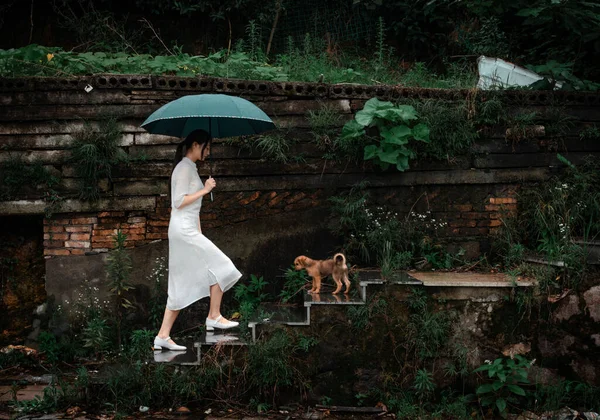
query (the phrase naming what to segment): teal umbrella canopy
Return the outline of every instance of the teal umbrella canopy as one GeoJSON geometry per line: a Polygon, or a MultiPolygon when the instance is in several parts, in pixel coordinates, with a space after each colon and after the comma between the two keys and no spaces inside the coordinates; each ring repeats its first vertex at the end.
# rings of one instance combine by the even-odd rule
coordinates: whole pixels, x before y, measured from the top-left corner
{"type": "Polygon", "coordinates": [[[247,100],[237,97],[220,94],[202,94],[185,96],[164,105],[148,117],[141,126],[150,133],[183,138],[193,131],[199,129],[209,132],[213,138],[222,138],[256,134],[276,128],[274,123],[261,109],[247,100]]]}

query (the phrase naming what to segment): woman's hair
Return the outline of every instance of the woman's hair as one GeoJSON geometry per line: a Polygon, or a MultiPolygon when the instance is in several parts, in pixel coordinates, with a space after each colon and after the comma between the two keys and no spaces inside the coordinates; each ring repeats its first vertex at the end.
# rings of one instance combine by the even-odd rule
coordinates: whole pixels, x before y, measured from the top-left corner
{"type": "Polygon", "coordinates": [[[176,166],[183,158],[187,153],[188,150],[192,147],[194,143],[198,143],[201,147],[201,154],[203,154],[206,147],[210,145],[212,139],[208,132],[199,129],[191,132],[183,141],[178,144],[175,155],[174,165],[176,166]]]}

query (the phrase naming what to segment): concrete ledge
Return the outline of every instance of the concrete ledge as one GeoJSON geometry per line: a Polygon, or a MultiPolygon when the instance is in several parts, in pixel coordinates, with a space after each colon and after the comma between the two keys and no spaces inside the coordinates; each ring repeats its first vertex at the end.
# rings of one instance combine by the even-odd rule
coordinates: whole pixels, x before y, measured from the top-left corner
{"type": "Polygon", "coordinates": [[[423,282],[424,287],[457,287],[508,288],[516,286],[523,287],[530,287],[536,284],[534,281],[527,279],[514,279],[510,276],[502,273],[488,274],[469,272],[462,273],[450,272],[409,272],[410,276],[423,282]]]}
{"type": "MultiPolygon", "coordinates": [[[[107,198],[101,199],[96,202],[85,202],[80,200],[70,199],[63,201],[53,213],[81,213],[93,211],[113,211],[154,210],[156,207],[156,197],[120,197],[118,198],[107,198]]],[[[33,200],[20,200],[0,202],[0,215],[14,215],[43,214],[47,206],[46,201],[39,199],[33,200]]]]}

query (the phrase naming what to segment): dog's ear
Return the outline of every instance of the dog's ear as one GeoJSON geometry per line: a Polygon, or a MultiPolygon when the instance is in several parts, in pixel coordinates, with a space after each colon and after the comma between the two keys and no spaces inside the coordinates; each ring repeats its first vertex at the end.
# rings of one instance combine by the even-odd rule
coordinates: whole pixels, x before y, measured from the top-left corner
{"type": "Polygon", "coordinates": [[[297,259],[298,263],[304,266],[306,265],[306,258],[307,260],[306,256],[299,256],[297,259]]]}

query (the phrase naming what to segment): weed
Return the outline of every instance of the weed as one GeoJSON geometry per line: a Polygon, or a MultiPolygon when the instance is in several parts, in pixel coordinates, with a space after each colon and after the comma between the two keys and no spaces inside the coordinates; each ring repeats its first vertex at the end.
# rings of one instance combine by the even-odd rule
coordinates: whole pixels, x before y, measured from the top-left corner
{"type": "Polygon", "coordinates": [[[430,129],[429,142],[420,144],[418,150],[436,159],[451,160],[456,157],[469,153],[475,140],[479,137],[470,114],[466,101],[451,102],[439,100],[428,99],[421,101],[412,100],[407,102],[415,107],[420,119],[430,129]]]}
{"type": "Polygon", "coordinates": [[[592,126],[588,126],[582,130],[581,131],[579,135],[580,140],[595,140],[600,139],[600,130],[595,124],[592,126]]]}
{"type": "Polygon", "coordinates": [[[312,111],[313,110],[308,111],[308,119],[313,136],[318,147],[326,153],[333,153],[337,151],[339,142],[338,137],[338,129],[342,116],[338,110],[331,106],[323,105],[318,110],[312,111]]]}
{"type": "Polygon", "coordinates": [[[388,305],[387,301],[384,298],[370,299],[365,305],[353,306],[349,306],[347,309],[347,315],[351,323],[353,329],[357,331],[363,331],[371,327],[371,322],[372,317],[384,313],[388,305]]]}
{"type": "Polygon", "coordinates": [[[446,344],[450,328],[450,318],[448,313],[430,310],[427,296],[423,290],[413,288],[408,303],[411,313],[407,327],[407,335],[406,339],[408,348],[418,359],[422,360],[439,356],[439,350],[446,344]]]}
{"type": "Polygon", "coordinates": [[[130,284],[130,278],[132,267],[132,263],[131,258],[125,248],[126,235],[119,230],[114,238],[115,243],[115,247],[110,253],[107,260],[108,263],[107,270],[109,282],[109,290],[113,297],[115,306],[115,310],[114,315],[116,319],[117,341],[118,349],[121,350],[122,338],[122,322],[124,314],[124,310],[128,310],[134,307],[130,300],[125,295],[135,287],[130,284]]]}
{"type": "Polygon", "coordinates": [[[292,267],[287,269],[285,273],[285,282],[279,296],[282,302],[286,303],[296,296],[302,296],[298,294],[305,289],[305,287],[310,280],[309,276],[305,270],[296,270],[292,267]]]}
{"type": "Polygon", "coordinates": [[[109,335],[109,327],[106,320],[98,316],[89,319],[87,325],[83,328],[82,335],[83,346],[94,351],[96,358],[99,358],[102,353],[108,349],[110,345],[109,335]]]}
{"type": "Polygon", "coordinates": [[[518,396],[525,397],[527,394],[522,385],[528,385],[529,381],[527,377],[530,364],[528,360],[519,355],[515,355],[514,359],[508,358],[498,358],[492,362],[487,361],[473,372],[486,372],[489,382],[482,385],[477,388],[476,393],[480,400],[480,404],[484,407],[491,406],[496,408],[502,417],[506,417],[507,407],[510,403],[512,406],[519,404],[518,396]]]}
{"type": "Polygon", "coordinates": [[[158,330],[161,324],[167,299],[168,264],[165,257],[158,257],[155,262],[155,265],[152,272],[148,277],[148,281],[152,286],[152,294],[149,301],[149,323],[152,328],[158,330]]]}
{"type": "Polygon", "coordinates": [[[257,140],[255,144],[258,150],[260,150],[262,157],[268,160],[271,160],[280,163],[287,163],[290,159],[289,155],[291,146],[294,142],[284,133],[280,132],[276,132],[260,136],[257,140]]]}
{"type": "Polygon", "coordinates": [[[150,354],[150,348],[149,344],[154,337],[154,331],[151,331],[144,329],[140,330],[135,330],[131,333],[128,352],[128,356],[133,360],[145,360],[150,354]]]}
{"type": "Polygon", "coordinates": [[[433,376],[430,372],[425,369],[419,369],[416,373],[413,386],[417,395],[422,399],[427,396],[433,392],[435,388],[435,384],[433,381],[433,376]]]}
{"type": "Polygon", "coordinates": [[[75,167],[77,177],[81,179],[82,184],[80,194],[80,198],[84,200],[97,200],[100,196],[100,188],[99,183],[101,179],[106,178],[111,179],[113,165],[127,161],[127,155],[119,146],[122,134],[115,118],[101,120],[98,130],[94,130],[87,122],[82,130],[73,134],[72,160],[75,167]]]}
{"type": "Polygon", "coordinates": [[[239,311],[244,322],[248,322],[258,309],[260,304],[268,299],[269,299],[269,294],[264,291],[268,283],[262,276],[258,277],[255,275],[251,275],[249,283],[247,284],[240,282],[234,287],[234,296],[239,304],[239,311]]]}

